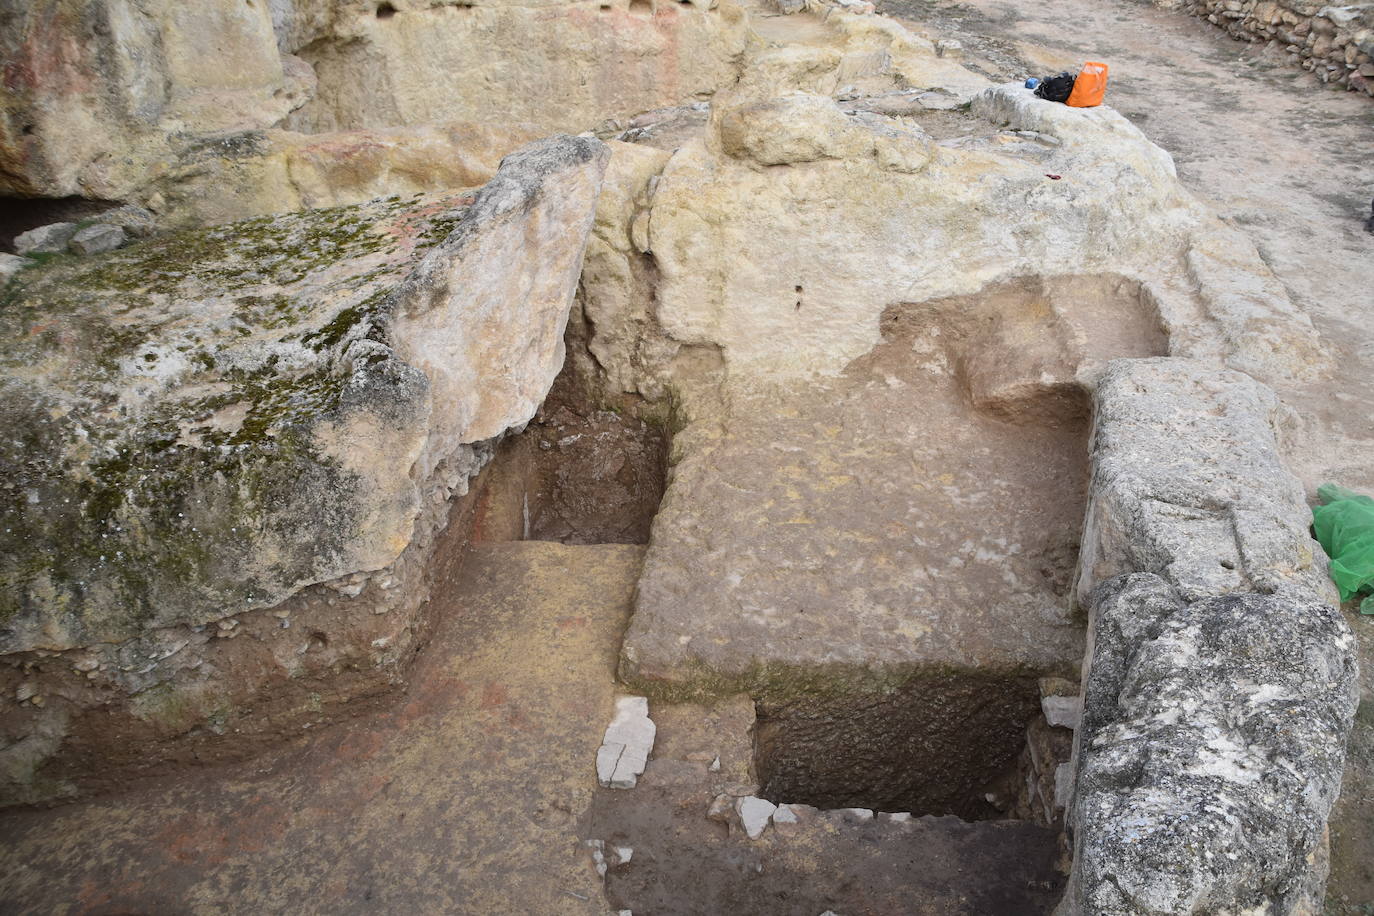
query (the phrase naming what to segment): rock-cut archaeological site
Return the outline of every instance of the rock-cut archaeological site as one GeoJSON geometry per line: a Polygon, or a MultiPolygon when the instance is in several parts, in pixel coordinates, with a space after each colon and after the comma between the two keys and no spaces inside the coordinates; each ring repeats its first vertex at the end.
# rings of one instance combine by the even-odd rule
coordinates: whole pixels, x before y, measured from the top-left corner
{"type": "Polygon", "coordinates": [[[0,915],[309,914],[685,916],[1372,916],[1374,888],[1374,1],[1218,0],[0,0],[0,915]]]}

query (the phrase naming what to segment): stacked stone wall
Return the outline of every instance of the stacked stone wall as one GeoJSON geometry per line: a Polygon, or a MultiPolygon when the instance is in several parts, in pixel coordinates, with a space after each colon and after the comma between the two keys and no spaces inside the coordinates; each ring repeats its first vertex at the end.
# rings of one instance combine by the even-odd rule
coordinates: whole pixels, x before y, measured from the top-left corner
{"type": "Polygon", "coordinates": [[[1333,6],[1307,0],[1156,0],[1160,7],[1179,9],[1204,18],[1224,29],[1235,38],[1250,42],[1265,42],[1275,49],[1287,52],[1297,65],[1313,73],[1323,82],[1340,85],[1374,96],[1374,2],[1333,6]]]}

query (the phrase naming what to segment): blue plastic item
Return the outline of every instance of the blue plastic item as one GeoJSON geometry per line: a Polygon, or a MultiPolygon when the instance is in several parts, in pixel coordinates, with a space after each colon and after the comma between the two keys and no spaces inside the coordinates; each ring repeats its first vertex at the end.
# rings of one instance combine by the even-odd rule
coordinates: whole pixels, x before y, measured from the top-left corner
{"type": "Polygon", "coordinates": [[[1033,90],[1040,84],[1040,78],[1031,77],[1026,80],[1025,84],[1025,88],[1033,90]]]}

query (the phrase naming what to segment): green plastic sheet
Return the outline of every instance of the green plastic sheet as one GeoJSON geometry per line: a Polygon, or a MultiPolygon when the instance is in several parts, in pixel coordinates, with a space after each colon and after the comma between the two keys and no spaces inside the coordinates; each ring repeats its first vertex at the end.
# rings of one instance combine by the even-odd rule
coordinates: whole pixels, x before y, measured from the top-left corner
{"type": "MultiPolygon", "coordinates": [[[[1318,495],[1323,504],[1313,509],[1315,536],[1330,558],[1330,573],[1338,588],[1343,601],[1374,591],[1374,499],[1333,484],[1326,484],[1318,488],[1318,495]]],[[[1364,598],[1360,609],[1363,614],[1374,614],[1374,596],[1364,598]]]]}

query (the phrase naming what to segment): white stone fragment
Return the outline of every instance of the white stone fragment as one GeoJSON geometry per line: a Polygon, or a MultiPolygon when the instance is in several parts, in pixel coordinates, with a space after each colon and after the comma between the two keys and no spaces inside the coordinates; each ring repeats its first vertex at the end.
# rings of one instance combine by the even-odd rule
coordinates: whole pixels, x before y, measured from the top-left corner
{"type": "Polygon", "coordinates": [[[1041,701],[1043,712],[1049,725],[1056,727],[1076,729],[1080,723],[1082,706],[1081,698],[1077,696],[1045,696],[1041,701]]]}
{"type": "Polygon", "coordinates": [[[757,839],[766,829],[777,806],[767,800],[753,796],[747,796],[736,800],[736,810],[747,836],[751,839],[757,839]]]}
{"type": "Polygon", "coordinates": [[[893,823],[903,823],[912,821],[912,815],[908,812],[897,812],[895,813],[887,813],[883,815],[886,820],[893,823]]]}
{"type": "Polygon", "coordinates": [[[772,820],[774,824],[793,824],[798,823],[798,817],[791,805],[783,804],[778,806],[772,815],[772,820]]]}
{"type": "Polygon", "coordinates": [[[617,859],[617,864],[622,865],[629,863],[633,855],[633,848],[626,846],[619,846],[614,849],[617,859]]]}
{"type": "Polygon", "coordinates": [[[843,808],[838,810],[855,818],[862,821],[869,820],[874,818],[874,813],[871,809],[861,808],[843,808]]]}
{"type": "Polygon", "coordinates": [[[616,714],[606,731],[597,755],[598,784],[608,788],[633,788],[644,770],[656,736],[656,726],[648,716],[648,702],[646,697],[622,697],[616,701],[616,714]]]}

